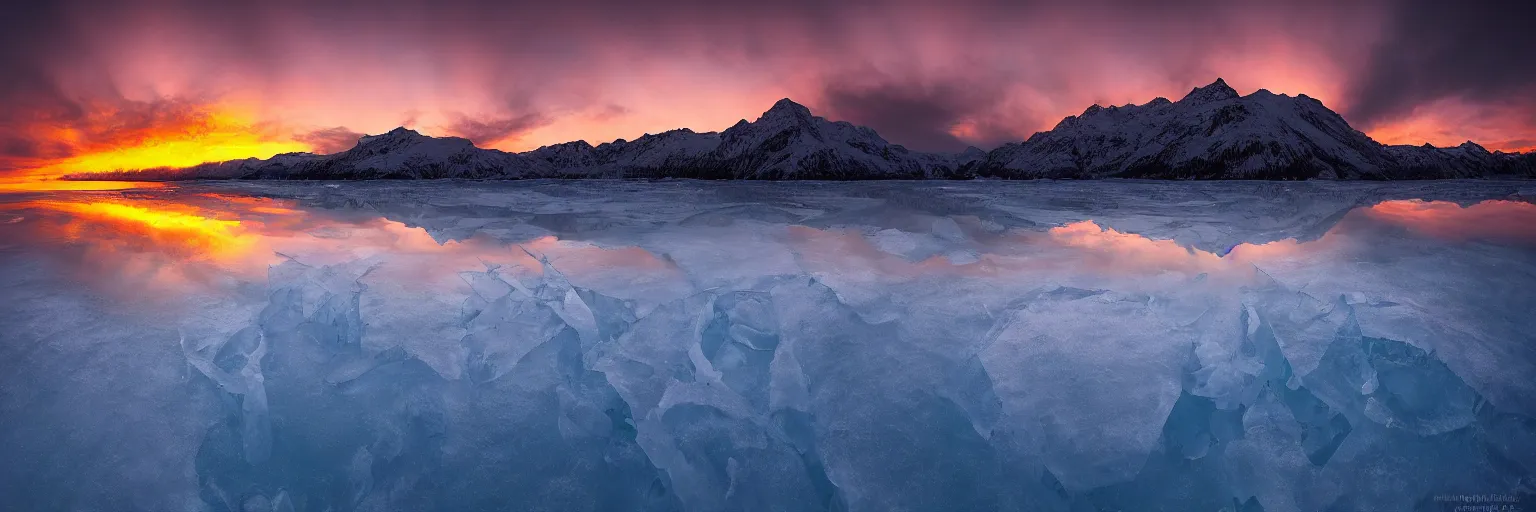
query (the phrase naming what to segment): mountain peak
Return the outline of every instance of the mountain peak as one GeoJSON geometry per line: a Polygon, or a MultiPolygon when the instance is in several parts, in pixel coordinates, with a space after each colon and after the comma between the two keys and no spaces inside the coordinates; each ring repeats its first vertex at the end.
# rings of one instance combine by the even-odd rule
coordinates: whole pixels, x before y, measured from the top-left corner
{"type": "Polygon", "coordinates": [[[1218,78],[1212,83],[1202,87],[1196,87],[1179,102],[1183,103],[1202,103],[1234,99],[1239,97],[1238,93],[1232,88],[1222,78],[1218,78]]]}
{"type": "Polygon", "coordinates": [[[400,126],[385,133],[376,135],[365,135],[359,138],[359,145],[386,139],[391,140],[398,140],[424,137],[420,132],[400,126]]]}
{"type": "Polygon", "coordinates": [[[582,139],[583,140],[578,140],[542,146],[535,151],[540,151],[548,149],[559,150],[565,150],[569,149],[580,150],[585,150],[595,148],[590,143],[582,139]]]}
{"type": "Polygon", "coordinates": [[[763,115],[760,119],[775,118],[800,118],[809,119],[811,114],[808,108],[795,102],[788,98],[784,98],[779,100],[767,111],[763,115]]]}
{"type": "Polygon", "coordinates": [[[424,135],[415,130],[401,126],[393,129],[380,136],[387,136],[397,138],[402,138],[421,137],[424,135]]]}

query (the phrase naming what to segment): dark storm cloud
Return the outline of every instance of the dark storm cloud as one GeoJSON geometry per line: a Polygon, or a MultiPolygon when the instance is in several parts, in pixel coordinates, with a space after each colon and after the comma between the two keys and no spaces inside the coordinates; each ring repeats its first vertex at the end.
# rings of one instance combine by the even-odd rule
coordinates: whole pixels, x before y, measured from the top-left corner
{"type": "Polygon", "coordinates": [[[40,63],[48,57],[43,50],[53,50],[60,41],[50,40],[50,36],[66,25],[61,6],[52,2],[21,2],[6,7],[0,19],[0,64],[5,72],[0,78],[0,94],[8,95],[23,90],[47,84],[46,77],[42,76],[40,63]]]}
{"type": "Polygon", "coordinates": [[[42,64],[49,56],[36,50],[55,47],[59,42],[50,40],[50,28],[64,25],[63,14],[57,4],[46,2],[24,2],[8,7],[0,18],[0,171],[23,168],[34,163],[35,159],[48,157],[53,152],[28,129],[37,123],[60,119],[74,119],[83,115],[78,106],[67,101],[58,90],[42,64]]]}
{"type": "Polygon", "coordinates": [[[1348,114],[1350,118],[1367,124],[1406,115],[1422,104],[1444,98],[1454,97],[1481,102],[1514,102],[1521,108],[1536,108],[1536,25],[1536,1],[1488,1],[1398,0],[1393,6],[1383,38],[1376,46],[1370,63],[1354,82],[1348,114]]]}
{"type": "MultiPolygon", "coordinates": [[[[996,110],[1003,98],[1003,91],[995,87],[970,85],[960,82],[949,82],[929,85],[887,80],[870,86],[839,82],[829,83],[823,93],[824,106],[833,118],[871,127],[887,139],[901,143],[912,149],[928,151],[959,151],[971,145],[950,132],[956,125],[996,110]]],[[[977,144],[992,145],[1012,134],[992,132],[977,135],[977,144]]]]}
{"type": "Polygon", "coordinates": [[[1536,147],[1536,139],[1512,139],[1514,140],[1498,141],[1495,143],[1500,146],[1507,147],[1529,148],[1536,147]]]}
{"type": "Polygon", "coordinates": [[[0,159],[12,158],[21,159],[37,158],[41,156],[41,149],[38,143],[32,140],[16,137],[7,137],[0,140],[0,159]]]}
{"type": "Polygon", "coordinates": [[[504,117],[476,118],[461,115],[451,124],[443,128],[447,134],[468,139],[478,145],[483,146],[521,136],[532,130],[549,124],[551,118],[539,113],[529,113],[504,117]]]}
{"type": "Polygon", "coordinates": [[[322,154],[331,154],[347,150],[355,146],[359,139],[366,134],[354,131],[345,127],[332,127],[295,135],[294,139],[312,146],[314,152],[322,154]]]}
{"type": "Polygon", "coordinates": [[[12,136],[0,137],[0,171],[14,170],[22,167],[23,162],[32,162],[40,156],[40,149],[37,143],[31,140],[12,136]]]}

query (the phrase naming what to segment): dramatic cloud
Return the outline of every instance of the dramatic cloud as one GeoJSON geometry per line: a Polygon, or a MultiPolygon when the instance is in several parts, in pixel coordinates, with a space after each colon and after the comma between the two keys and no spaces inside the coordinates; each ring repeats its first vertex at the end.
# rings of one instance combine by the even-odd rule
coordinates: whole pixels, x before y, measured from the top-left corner
{"type": "Polygon", "coordinates": [[[331,127],[312,131],[294,136],[296,141],[309,145],[314,153],[331,154],[347,150],[355,146],[360,138],[366,134],[354,131],[344,127],[331,127]]]}
{"type": "Polygon", "coordinates": [[[188,166],[210,161],[220,161],[311,149],[265,123],[258,122],[248,113],[223,105],[204,103],[186,99],[134,100],[118,97],[99,97],[63,104],[67,108],[31,111],[34,116],[24,122],[5,126],[0,132],[0,169],[23,175],[54,176],[76,173],[188,166]]]}
{"type": "Polygon", "coordinates": [[[506,117],[483,119],[476,119],[461,115],[451,124],[443,129],[445,134],[466,138],[480,146],[489,146],[510,139],[521,138],[535,128],[549,124],[550,120],[542,114],[531,113],[506,117]]]}
{"type": "Polygon", "coordinates": [[[1392,141],[1474,139],[1493,146],[1536,138],[1531,39],[1522,33],[1526,7],[1402,0],[1323,1],[1189,0],[1156,3],[1127,0],[1030,1],[968,0],[924,3],[912,0],[740,2],[711,0],[514,2],[425,0],[221,2],[182,0],[65,0],[22,3],[0,19],[0,169],[27,169],[123,144],[155,145],[158,137],[197,132],[197,112],[211,113],[219,134],[246,126],[245,144],[219,155],[242,157],[295,148],[327,152],[348,148],[357,133],[379,133],[403,124],[433,135],[462,135],[482,145],[517,151],[580,138],[594,143],[679,128],[716,131],[757,115],[783,96],[805,103],[818,115],[870,125],[889,140],[919,149],[988,147],[1044,129],[1092,104],[1142,103],[1160,95],[1172,98],[1221,76],[1244,93],[1260,88],[1319,98],[1373,134],[1394,137],[1392,141]],[[1488,122],[1465,122],[1486,112],[1488,122]]]}
{"type": "Polygon", "coordinates": [[[1536,97],[1526,96],[1487,99],[1480,102],[1464,100],[1457,95],[1415,105],[1403,115],[1395,116],[1384,122],[1369,123],[1369,133],[1378,141],[1391,144],[1422,144],[1426,142],[1442,147],[1457,145],[1470,140],[1494,149],[1509,151],[1536,151],[1536,144],[1531,140],[1536,131],[1536,97]]]}
{"type": "Polygon", "coordinates": [[[990,125],[985,132],[977,131],[970,122],[974,119],[998,110],[1005,97],[1004,91],[994,84],[972,84],[950,82],[928,85],[887,81],[867,86],[838,82],[829,83],[820,100],[829,117],[871,127],[888,139],[900,142],[912,149],[935,151],[961,151],[971,144],[993,145],[1000,141],[1015,138],[1016,132],[990,125]]]}
{"type": "Polygon", "coordinates": [[[1399,119],[1428,103],[1448,98],[1474,103],[1490,102],[1505,103],[1504,107],[1536,112],[1536,37],[1532,36],[1532,19],[1536,19],[1536,5],[1529,2],[1449,2],[1434,0],[1403,0],[1391,10],[1384,39],[1378,42],[1370,62],[1351,87],[1349,114],[1353,120],[1366,124],[1399,119]]]}

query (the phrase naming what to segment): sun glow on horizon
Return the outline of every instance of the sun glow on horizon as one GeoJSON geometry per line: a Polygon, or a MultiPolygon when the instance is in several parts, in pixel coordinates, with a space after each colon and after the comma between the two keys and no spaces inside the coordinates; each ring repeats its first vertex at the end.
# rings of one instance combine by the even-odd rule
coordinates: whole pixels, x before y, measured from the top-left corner
{"type": "Polygon", "coordinates": [[[1519,113],[1504,109],[1473,105],[1459,99],[1447,99],[1426,104],[1414,109],[1410,115],[1363,129],[1369,137],[1381,143],[1392,145],[1420,145],[1428,143],[1438,147],[1451,147],[1470,141],[1492,151],[1519,153],[1536,151],[1536,138],[1526,135],[1525,120],[1519,113]]]}
{"type": "Polygon", "coordinates": [[[268,158],[281,153],[311,151],[311,146],[260,129],[252,117],[232,108],[216,107],[209,111],[178,123],[153,126],[125,140],[93,147],[83,143],[89,136],[78,128],[55,128],[50,138],[72,145],[84,145],[77,154],[41,166],[22,173],[32,181],[54,179],[69,175],[115,172],[129,172],[161,168],[181,168],[206,163],[252,158],[268,158]]]}

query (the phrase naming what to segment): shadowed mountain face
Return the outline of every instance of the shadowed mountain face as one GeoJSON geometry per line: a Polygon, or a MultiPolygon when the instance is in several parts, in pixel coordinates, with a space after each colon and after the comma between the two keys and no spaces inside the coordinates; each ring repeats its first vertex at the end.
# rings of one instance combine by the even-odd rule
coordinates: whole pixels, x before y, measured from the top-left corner
{"type": "Polygon", "coordinates": [[[1349,125],[1342,117],[1308,95],[1292,96],[1261,90],[1242,97],[1220,78],[1174,102],[1160,97],[1142,105],[1091,106],[1080,115],[1067,117],[1053,129],[984,153],[973,148],[958,154],[916,152],[886,141],[870,128],[816,117],[806,107],[784,98],[754,121],[743,120],[721,132],[699,133],[682,129],[596,145],[579,140],[516,154],[476,147],[466,139],[429,137],[405,128],[361,138],[355,148],[333,155],[292,154],[208,164],[188,168],[73,176],[80,179],[233,179],[623,178],[794,179],[1072,178],[1237,179],[1433,179],[1536,175],[1536,154],[1492,153],[1471,142],[1453,148],[1381,145],[1349,125]]]}

